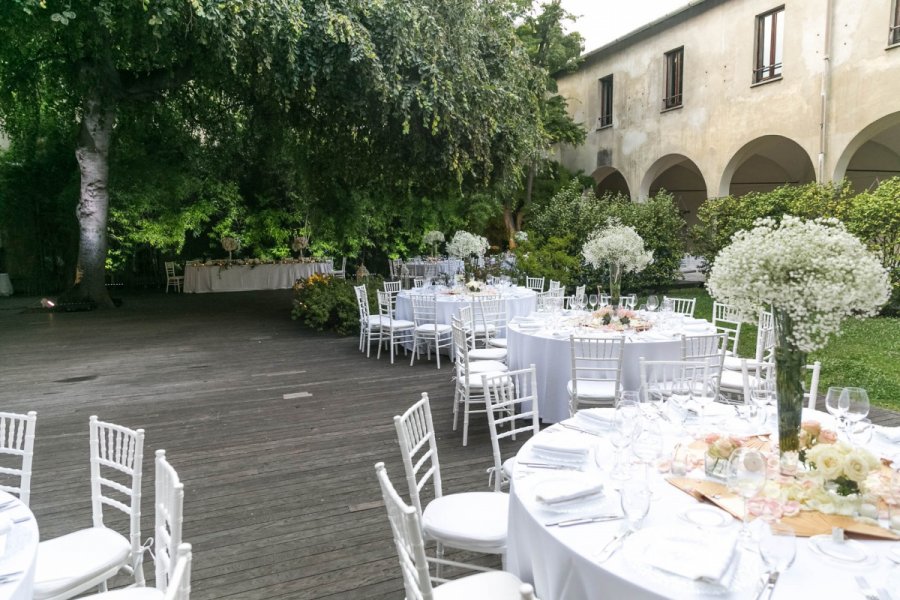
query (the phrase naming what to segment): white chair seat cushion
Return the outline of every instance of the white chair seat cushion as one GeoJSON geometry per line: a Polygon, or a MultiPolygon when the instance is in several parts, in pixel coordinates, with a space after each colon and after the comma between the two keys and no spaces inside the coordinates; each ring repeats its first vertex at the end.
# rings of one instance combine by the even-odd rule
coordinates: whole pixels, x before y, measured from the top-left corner
{"type": "MultiPolygon", "coordinates": [[[[579,398],[597,399],[614,399],[616,394],[616,387],[614,381],[606,381],[578,380],[577,387],[577,393],[579,398]]],[[[573,396],[573,382],[570,380],[567,384],[567,389],[570,396],[573,396]]]]}
{"type": "Polygon", "coordinates": [[[76,588],[97,578],[110,571],[114,572],[127,563],[132,546],[125,537],[111,529],[104,527],[93,527],[80,530],[39,543],[37,555],[34,586],[34,600],[56,596],[60,592],[76,588]]]}
{"type": "Polygon", "coordinates": [[[491,338],[488,343],[494,347],[503,348],[507,348],[507,338],[491,338]]]}
{"type": "Polygon", "coordinates": [[[468,576],[450,581],[434,588],[433,593],[434,600],[521,600],[520,588],[524,584],[514,575],[505,571],[491,571],[468,576]]]}
{"type": "Polygon", "coordinates": [[[426,537],[444,542],[449,546],[478,552],[497,553],[503,550],[506,546],[509,499],[508,494],[495,492],[467,492],[446,495],[431,501],[423,512],[422,523],[426,537]]]}
{"type": "MultiPolygon", "coordinates": [[[[743,390],[744,383],[743,378],[743,374],[741,371],[723,370],[720,376],[720,388],[732,390],[743,390]]],[[[748,382],[751,389],[757,385],[756,376],[748,375],[748,382]]]]}
{"type": "Polygon", "coordinates": [[[84,597],[85,598],[108,600],[161,600],[165,597],[164,593],[157,589],[152,587],[134,587],[116,590],[84,597]]]}
{"type": "Polygon", "coordinates": [[[386,317],[382,317],[381,327],[385,329],[392,329],[396,330],[403,329],[410,329],[415,328],[415,323],[411,321],[398,319],[394,319],[392,320],[386,317]]]}
{"type": "MultiPolygon", "coordinates": [[[[495,376],[503,373],[506,371],[495,371],[497,372],[474,373],[470,375],[467,387],[464,377],[458,380],[459,385],[464,388],[470,389],[474,388],[478,392],[482,391],[483,387],[482,376],[495,376]]],[[[478,400],[478,402],[484,402],[483,398],[478,400]]]]}
{"type": "Polygon", "coordinates": [[[489,323],[486,327],[482,324],[476,324],[473,331],[477,334],[484,334],[487,330],[487,332],[491,333],[496,331],[496,326],[489,323]]]}
{"type": "Polygon", "coordinates": [[[452,332],[452,329],[450,325],[429,323],[416,326],[416,331],[423,333],[432,333],[432,334],[436,332],[441,334],[448,333],[448,334],[452,332]]]}
{"type": "Polygon", "coordinates": [[[508,372],[508,366],[496,360],[482,360],[478,361],[470,362],[468,370],[469,374],[495,372],[508,372]]]}
{"type": "Polygon", "coordinates": [[[502,348],[482,348],[478,349],[473,349],[468,352],[470,360],[475,360],[479,361],[488,360],[499,361],[505,359],[507,355],[507,351],[502,348]]]}
{"type": "Polygon", "coordinates": [[[386,323],[390,320],[386,317],[383,317],[379,315],[369,315],[369,328],[381,328],[382,322],[386,323]]]}
{"type": "Polygon", "coordinates": [[[722,368],[735,371],[741,371],[741,358],[735,356],[731,356],[725,355],[722,368]]]}

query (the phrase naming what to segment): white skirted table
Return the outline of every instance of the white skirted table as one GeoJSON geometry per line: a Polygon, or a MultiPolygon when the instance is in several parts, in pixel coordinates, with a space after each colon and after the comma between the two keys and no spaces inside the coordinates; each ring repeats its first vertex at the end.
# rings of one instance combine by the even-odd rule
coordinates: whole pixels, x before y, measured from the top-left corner
{"type": "Polygon", "coordinates": [[[451,319],[461,306],[471,306],[481,298],[494,298],[498,296],[504,300],[507,319],[527,315],[535,310],[537,297],[534,291],[521,287],[514,287],[498,288],[491,293],[484,293],[476,295],[451,293],[445,289],[437,291],[431,288],[426,287],[412,290],[403,290],[398,294],[396,306],[396,318],[413,321],[413,316],[411,295],[419,294],[432,296],[436,297],[436,319],[438,323],[451,324],[451,319]]]}
{"type": "Polygon", "coordinates": [[[20,575],[12,577],[8,582],[0,583],[0,600],[31,600],[32,596],[39,535],[38,525],[30,509],[19,501],[16,497],[0,490],[0,506],[5,506],[0,513],[0,521],[11,526],[6,535],[0,535],[0,576],[7,573],[20,573],[20,575]]]}
{"type": "Polygon", "coordinates": [[[242,265],[228,264],[224,265],[188,263],[185,268],[183,292],[191,293],[226,292],[275,289],[290,289],[298,279],[305,279],[315,273],[329,274],[333,268],[327,263],[317,262],[315,263],[301,263],[242,265]]]}
{"type": "Polygon", "coordinates": [[[435,269],[437,273],[443,273],[449,275],[453,275],[463,270],[464,266],[463,260],[456,259],[445,259],[433,261],[409,261],[404,263],[411,277],[424,276],[427,270],[431,268],[435,269]]]}
{"type": "MultiPolygon", "coordinates": [[[[711,504],[702,503],[669,483],[655,470],[649,470],[648,479],[653,496],[648,514],[640,529],[625,539],[619,548],[603,561],[603,547],[626,528],[622,519],[583,523],[570,526],[549,525],[586,516],[621,515],[619,486],[609,475],[614,450],[602,428],[593,429],[601,435],[589,435],[554,424],[533,438],[520,449],[511,485],[506,569],[534,585],[537,597],[570,600],[625,598],[632,600],[687,599],[715,597],[752,600],[761,588],[764,568],[754,542],[733,544],[740,522],[711,504]],[[546,456],[533,447],[548,444],[585,448],[586,458],[578,471],[522,466],[529,461],[549,462],[546,456]],[[600,485],[603,492],[582,499],[554,504],[553,493],[600,485]],[[685,573],[717,573],[716,577],[701,579],[688,577],[685,573]]],[[[856,539],[845,542],[846,560],[819,550],[822,540],[797,536],[795,562],[779,577],[772,599],[779,600],[802,598],[864,598],[855,577],[864,575],[872,589],[887,588],[894,598],[900,589],[900,542],[856,539]]],[[[669,454],[682,434],[674,426],[664,425],[665,446],[669,454]]],[[[816,418],[825,425],[830,422],[830,415],[804,410],[804,418],[816,418]]],[[[601,418],[612,419],[612,409],[592,409],[601,418]]],[[[581,428],[587,422],[578,415],[567,423],[581,428]]],[[[702,469],[691,472],[689,476],[704,479],[702,469]]],[[[633,477],[642,477],[638,466],[633,477]]]]}
{"type": "MultiPolygon", "coordinates": [[[[548,313],[534,315],[528,322],[510,321],[507,334],[509,366],[511,370],[526,368],[532,364],[537,365],[537,389],[540,406],[539,414],[542,422],[553,423],[569,418],[569,402],[567,384],[571,377],[571,364],[570,335],[619,338],[622,334],[584,328],[562,327],[555,328],[551,326],[552,318],[548,313]]],[[[677,329],[669,329],[664,332],[658,329],[627,335],[623,348],[622,389],[627,390],[638,390],[640,386],[639,357],[648,360],[679,360],[681,355],[681,335],[686,333],[696,335],[716,332],[711,324],[701,318],[683,322],[677,329]]]]}

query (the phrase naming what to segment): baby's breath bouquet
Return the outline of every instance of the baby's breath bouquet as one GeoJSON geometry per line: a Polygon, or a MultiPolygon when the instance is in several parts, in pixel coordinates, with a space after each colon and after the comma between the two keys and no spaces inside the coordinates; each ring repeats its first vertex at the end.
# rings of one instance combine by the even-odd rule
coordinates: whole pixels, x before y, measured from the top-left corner
{"type": "Polygon", "coordinates": [[[623,272],[640,272],[653,261],[652,252],[645,250],[643,240],[637,232],[631,227],[623,225],[614,219],[610,219],[606,228],[594,232],[583,246],[582,253],[587,263],[596,268],[600,268],[604,265],[608,265],[610,270],[610,290],[611,302],[613,306],[618,306],[621,289],[621,276],[623,272]]]}
{"type": "Polygon", "coordinates": [[[432,256],[436,256],[437,252],[436,250],[437,244],[445,241],[445,235],[440,231],[433,230],[426,232],[423,238],[424,243],[432,245],[432,256]]]}
{"type": "Polygon", "coordinates": [[[450,255],[460,259],[479,258],[483,257],[489,246],[487,239],[484,237],[460,230],[455,232],[454,236],[447,245],[447,251],[450,255]]]}
{"type": "Polygon", "coordinates": [[[838,333],[844,318],[873,316],[888,301],[890,290],[887,273],[876,256],[869,252],[860,240],[848,232],[839,221],[832,219],[806,220],[786,215],[780,222],[770,218],[758,220],[750,231],[739,231],[715,259],[706,285],[714,298],[733,307],[746,318],[752,320],[761,308],[770,307],[774,317],[776,333],[775,359],[780,451],[792,463],[801,449],[799,439],[803,398],[802,375],[808,352],[822,348],[833,334],[838,333]]]}

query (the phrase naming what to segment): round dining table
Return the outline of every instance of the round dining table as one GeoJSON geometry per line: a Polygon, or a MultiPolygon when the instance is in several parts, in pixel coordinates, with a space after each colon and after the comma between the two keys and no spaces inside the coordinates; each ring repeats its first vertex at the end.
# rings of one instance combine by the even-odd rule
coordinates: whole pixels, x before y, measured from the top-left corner
{"type": "Polygon", "coordinates": [[[503,298],[507,319],[530,315],[536,308],[537,297],[535,292],[527,288],[515,286],[500,286],[487,288],[482,292],[477,294],[465,293],[457,293],[441,286],[426,286],[409,290],[403,290],[398,294],[396,304],[396,319],[413,321],[413,316],[411,296],[416,295],[433,296],[436,300],[436,322],[451,325],[451,319],[462,306],[472,306],[482,298],[503,298]]]}
{"type": "MultiPolygon", "coordinates": [[[[741,522],[717,507],[698,500],[666,481],[669,474],[632,465],[631,478],[646,478],[653,495],[647,516],[635,532],[616,542],[611,541],[628,529],[622,517],[620,492],[623,482],[612,479],[613,449],[608,438],[610,425],[588,428],[588,420],[578,413],[572,419],[545,429],[526,443],[518,453],[511,484],[506,569],[534,585],[537,597],[558,600],[584,600],[600,598],[639,600],[712,598],[755,599],[764,586],[766,571],[755,540],[741,541],[738,533],[741,522]],[[584,462],[576,468],[571,462],[547,469],[548,457],[537,450],[552,447],[584,448],[584,462]],[[558,490],[572,490],[580,486],[601,490],[585,499],[553,504],[545,503],[558,490]],[[710,569],[718,575],[715,579],[693,577],[710,569]]],[[[818,552],[819,539],[797,536],[795,561],[778,579],[772,596],[774,600],[805,598],[865,598],[858,577],[874,590],[884,588],[896,597],[900,590],[900,542],[885,540],[848,540],[846,561],[818,552]]],[[[666,448],[671,452],[684,438],[683,428],[661,420],[666,448]]],[[[722,405],[707,416],[710,427],[724,431],[733,407],[722,405]]],[[[804,409],[804,418],[819,420],[825,427],[832,423],[830,415],[804,409]]],[[[613,409],[591,409],[592,416],[611,422],[613,409]]],[[[702,468],[687,473],[690,478],[706,479],[702,468]]],[[[750,530],[758,540],[759,523],[750,522],[750,530]]],[[[889,451],[890,442],[881,447],[889,451]]]]}
{"type": "Polygon", "coordinates": [[[9,530],[4,534],[0,534],[0,600],[30,600],[33,595],[33,586],[39,538],[38,526],[33,514],[18,498],[0,490],[0,523],[4,528],[8,524],[9,530]]]}
{"type": "Polygon", "coordinates": [[[509,369],[513,370],[525,368],[533,364],[537,366],[537,390],[540,420],[546,423],[559,422],[569,417],[569,398],[566,385],[571,378],[571,359],[570,336],[583,337],[624,338],[621,384],[623,390],[636,391],[640,388],[639,358],[650,360],[681,360],[681,339],[683,335],[715,334],[714,326],[706,320],[685,317],[674,320],[665,327],[655,327],[643,332],[617,332],[577,326],[571,324],[587,313],[565,312],[558,317],[548,313],[537,313],[526,319],[510,319],[507,332],[509,369]]]}

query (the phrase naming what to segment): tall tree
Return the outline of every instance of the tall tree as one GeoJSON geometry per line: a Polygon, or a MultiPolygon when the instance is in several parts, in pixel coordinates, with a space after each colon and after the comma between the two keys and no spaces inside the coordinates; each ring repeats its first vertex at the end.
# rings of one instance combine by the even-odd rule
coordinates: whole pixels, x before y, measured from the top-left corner
{"type": "Polygon", "coordinates": [[[570,72],[577,68],[583,47],[583,37],[577,32],[566,33],[564,27],[566,21],[574,21],[577,17],[566,11],[561,5],[561,0],[552,0],[541,4],[539,10],[529,10],[524,16],[517,32],[527,51],[532,64],[536,67],[544,93],[539,106],[540,142],[536,145],[532,154],[528,156],[522,193],[508,196],[504,203],[504,219],[509,237],[510,247],[515,247],[515,233],[521,230],[526,212],[532,201],[535,177],[546,160],[546,153],[552,145],[562,143],[578,145],[585,141],[585,130],[567,114],[567,101],[558,94],[555,76],[561,73],[570,72]]]}

